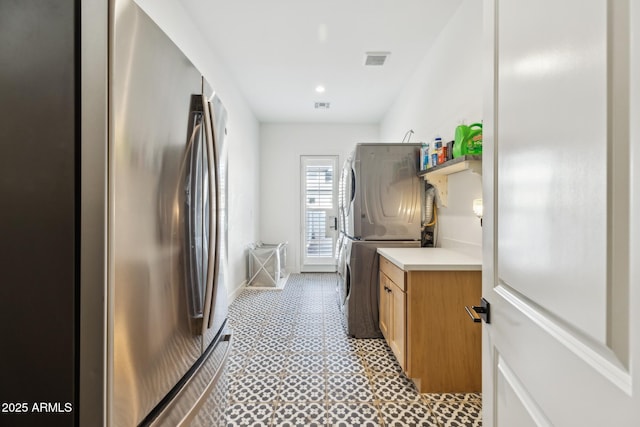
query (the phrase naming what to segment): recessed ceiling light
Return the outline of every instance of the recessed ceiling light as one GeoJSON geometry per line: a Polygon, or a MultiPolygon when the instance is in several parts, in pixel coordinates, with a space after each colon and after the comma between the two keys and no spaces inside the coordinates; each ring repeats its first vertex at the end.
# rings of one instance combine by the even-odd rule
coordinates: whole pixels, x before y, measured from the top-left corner
{"type": "Polygon", "coordinates": [[[316,92],[319,93],[324,93],[326,89],[325,88],[324,86],[320,85],[318,85],[315,89],[316,92]]]}

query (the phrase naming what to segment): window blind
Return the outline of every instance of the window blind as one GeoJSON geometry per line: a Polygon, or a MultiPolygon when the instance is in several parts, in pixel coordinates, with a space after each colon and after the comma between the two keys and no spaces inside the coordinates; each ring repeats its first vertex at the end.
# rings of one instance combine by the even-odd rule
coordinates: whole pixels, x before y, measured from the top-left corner
{"type": "Polygon", "coordinates": [[[333,167],[329,166],[306,166],[306,192],[305,196],[308,209],[309,208],[329,209],[333,208],[333,167]]]}
{"type": "Polygon", "coordinates": [[[327,214],[326,209],[333,209],[333,181],[334,173],[332,165],[307,165],[305,169],[305,187],[306,213],[305,234],[307,244],[306,251],[308,257],[333,257],[333,238],[326,236],[327,218],[327,214]]]}

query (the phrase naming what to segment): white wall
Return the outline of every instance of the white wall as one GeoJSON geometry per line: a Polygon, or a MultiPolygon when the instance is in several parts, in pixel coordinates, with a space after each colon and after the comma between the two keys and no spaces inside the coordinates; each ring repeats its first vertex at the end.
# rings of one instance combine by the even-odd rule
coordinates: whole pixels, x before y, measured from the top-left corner
{"type": "Polygon", "coordinates": [[[214,53],[179,2],[168,0],[135,0],[184,52],[205,77],[214,90],[218,93],[228,112],[228,134],[226,140],[228,145],[229,193],[228,208],[229,220],[228,274],[227,292],[233,297],[246,280],[246,247],[248,243],[256,241],[259,236],[259,161],[260,155],[259,132],[259,124],[245,100],[214,53]]]}
{"type": "MultiPolygon", "coordinates": [[[[441,136],[444,142],[453,140],[456,126],[462,123],[469,124],[481,121],[482,117],[482,2],[477,0],[464,0],[423,60],[421,64],[381,122],[380,129],[381,138],[386,141],[396,140],[410,129],[415,130],[410,142],[426,141],[431,142],[435,136],[441,136]]],[[[449,176],[449,206],[438,210],[440,245],[450,245],[460,242],[481,246],[481,229],[479,219],[472,213],[472,200],[482,196],[482,178],[467,171],[449,176]]]]}
{"type": "Polygon", "coordinates": [[[339,155],[339,168],[357,142],[378,141],[378,125],[308,124],[262,124],[260,130],[261,148],[260,181],[261,203],[260,207],[261,217],[261,240],[265,242],[289,242],[287,257],[287,270],[294,272],[300,272],[300,155],[339,155]]]}

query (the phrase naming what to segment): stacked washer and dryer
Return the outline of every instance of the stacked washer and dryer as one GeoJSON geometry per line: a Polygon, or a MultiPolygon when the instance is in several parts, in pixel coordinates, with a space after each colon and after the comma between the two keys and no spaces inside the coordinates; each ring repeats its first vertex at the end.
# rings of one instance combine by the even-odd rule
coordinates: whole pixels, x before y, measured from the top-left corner
{"type": "Polygon", "coordinates": [[[379,267],[377,249],[384,247],[421,247],[421,199],[424,183],[417,175],[419,158],[420,144],[412,143],[359,143],[344,163],[339,184],[339,214],[340,233],[337,245],[337,268],[338,272],[337,291],[338,302],[341,309],[347,334],[357,338],[377,338],[382,337],[378,324],[378,283],[379,267]]]}

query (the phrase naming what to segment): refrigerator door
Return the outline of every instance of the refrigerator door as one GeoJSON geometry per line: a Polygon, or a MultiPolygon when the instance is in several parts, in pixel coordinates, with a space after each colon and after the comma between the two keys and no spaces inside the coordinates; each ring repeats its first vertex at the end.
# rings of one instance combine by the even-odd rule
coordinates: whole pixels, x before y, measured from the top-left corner
{"type": "MultiPolygon", "coordinates": [[[[111,66],[109,166],[110,205],[109,228],[110,326],[109,347],[111,356],[108,367],[111,377],[109,392],[110,426],[128,426],[139,425],[164,397],[171,392],[201,355],[202,337],[194,333],[192,322],[198,313],[201,296],[190,287],[183,260],[186,238],[186,195],[192,191],[202,193],[202,184],[196,182],[186,190],[185,171],[192,160],[200,174],[206,166],[200,154],[192,155],[203,142],[202,132],[194,132],[197,120],[191,110],[192,95],[201,93],[200,73],[160,29],[131,1],[118,1],[112,9],[111,48],[111,66]]],[[[203,258],[202,226],[196,227],[192,241],[195,271],[188,274],[202,276],[203,258]]],[[[196,222],[203,221],[201,203],[190,218],[196,222]]]]}
{"type": "Polygon", "coordinates": [[[420,144],[357,144],[353,165],[356,186],[353,207],[353,236],[362,240],[420,240],[421,202],[421,182],[417,175],[420,144]]]}

